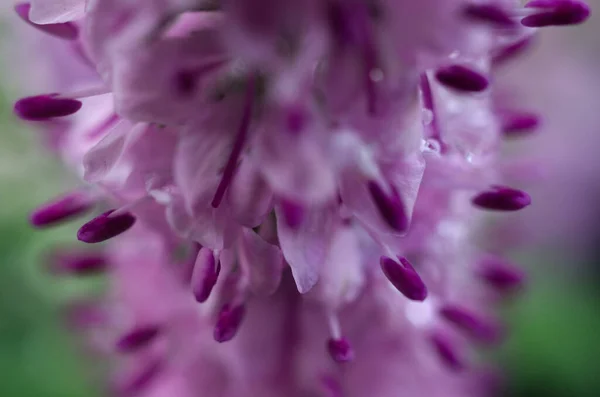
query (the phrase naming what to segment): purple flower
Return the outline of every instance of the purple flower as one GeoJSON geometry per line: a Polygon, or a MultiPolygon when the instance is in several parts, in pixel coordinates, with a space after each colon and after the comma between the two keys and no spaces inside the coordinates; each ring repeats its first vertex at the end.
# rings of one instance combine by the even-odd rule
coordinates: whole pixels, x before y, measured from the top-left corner
{"type": "MultiPolygon", "coordinates": [[[[532,203],[527,193],[506,186],[501,167],[501,139],[538,127],[539,117],[525,110],[508,109],[493,96],[495,66],[523,50],[533,31],[525,26],[576,24],[586,18],[590,11],[577,1],[532,1],[525,9],[508,0],[471,1],[253,0],[224,2],[209,0],[38,1],[16,7],[18,15],[35,28],[30,34],[50,33],[69,56],[57,60],[55,52],[41,53],[52,65],[67,61],[71,66],[56,68],[54,94],[27,97],[16,103],[16,115],[58,133],[54,147],[110,209],[82,226],[77,237],[88,244],[110,240],[98,264],[84,257],[62,264],[63,273],[107,272],[113,282],[109,300],[97,303],[105,314],[89,339],[98,354],[119,363],[109,386],[123,395],[206,396],[393,396],[397,395],[464,396],[487,381],[468,358],[474,342],[497,343],[500,327],[491,319],[491,303],[522,284],[523,275],[500,258],[491,259],[474,244],[483,210],[518,211],[532,203]],[[69,84],[75,70],[84,84],[69,84]]],[[[36,211],[33,223],[45,226],[92,208],[67,198],[36,211]]]]}

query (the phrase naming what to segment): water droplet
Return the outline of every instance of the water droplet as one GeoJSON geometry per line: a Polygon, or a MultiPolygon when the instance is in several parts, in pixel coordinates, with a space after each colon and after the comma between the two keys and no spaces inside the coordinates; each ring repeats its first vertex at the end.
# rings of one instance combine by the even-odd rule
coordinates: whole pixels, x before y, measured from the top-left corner
{"type": "Polygon", "coordinates": [[[440,140],[432,138],[428,138],[430,139],[423,140],[421,149],[422,153],[425,153],[439,155],[441,154],[441,145],[440,140]]]}

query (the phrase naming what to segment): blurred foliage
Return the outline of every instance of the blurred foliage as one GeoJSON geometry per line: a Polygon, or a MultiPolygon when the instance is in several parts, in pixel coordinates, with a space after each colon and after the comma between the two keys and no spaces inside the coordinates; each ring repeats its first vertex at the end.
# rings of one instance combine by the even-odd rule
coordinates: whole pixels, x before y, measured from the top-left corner
{"type": "Polygon", "coordinates": [[[84,292],[89,286],[67,280],[62,281],[54,280],[43,271],[44,255],[55,245],[72,241],[75,231],[74,226],[62,227],[48,231],[35,231],[27,224],[27,215],[30,210],[44,201],[64,190],[69,185],[64,172],[57,161],[42,153],[41,147],[33,142],[36,136],[13,120],[9,101],[3,95],[0,99],[0,334],[0,372],[2,380],[0,387],[0,397],[76,397],[93,395],[82,360],[76,353],[71,334],[61,325],[59,313],[62,303],[84,292]]]}
{"type": "Polygon", "coordinates": [[[513,306],[508,316],[512,336],[502,350],[501,361],[510,382],[510,394],[515,396],[574,397],[596,397],[600,395],[600,345],[597,340],[600,327],[600,295],[598,280],[588,275],[588,271],[597,264],[591,263],[586,266],[555,255],[540,262],[541,253],[531,270],[532,282],[530,288],[513,306]]]}

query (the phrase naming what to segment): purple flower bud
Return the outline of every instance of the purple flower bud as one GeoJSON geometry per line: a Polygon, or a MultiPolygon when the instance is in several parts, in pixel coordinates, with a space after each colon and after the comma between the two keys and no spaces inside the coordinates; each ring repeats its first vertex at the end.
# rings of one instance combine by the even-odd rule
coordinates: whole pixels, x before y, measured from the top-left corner
{"type": "Polygon", "coordinates": [[[371,196],[381,215],[388,225],[397,232],[403,232],[407,230],[409,222],[404,206],[397,192],[392,187],[392,194],[390,195],[386,194],[379,184],[373,180],[368,183],[368,188],[371,196]]]}
{"type": "Polygon", "coordinates": [[[541,10],[520,20],[523,26],[532,27],[558,26],[579,24],[587,20],[590,15],[590,9],[588,5],[581,1],[577,0],[534,0],[529,2],[524,6],[527,8],[535,8],[541,10]]]}
{"type": "Polygon", "coordinates": [[[327,349],[329,354],[333,360],[339,363],[343,363],[351,361],[354,359],[354,352],[348,340],[342,337],[343,338],[337,339],[330,338],[327,343],[327,349]]]}
{"type": "Polygon", "coordinates": [[[452,89],[463,92],[480,92],[485,90],[489,84],[488,78],[480,73],[470,68],[463,65],[456,64],[439,68],[436,72],[435,76],[438,81],[445,86],[452,89]]]}
{"type": "Polygon", "coordinates": [[[17,101],[14,106],[14,112],[21,119],[29,121],[43,121],[54,118],[69,116],[79,111],[83,103],[75,99],[65,98],[61,98],[54,94],[48,94],[23,98],[17,101]]]}
{"type": "Polygon", "coordinates": [[[493,343],[498,342],[501,337],[501,330],[498,324],[496,324],[462,307],[450,305],[446,305],[440,309],[440,315],[449,322],[453,324],[477,341],[485,343],[493,343]]]}
{"type": "Polygon", "coordinates": [[[529,195],[522,191],[502,186],[495,186],[490,190],[481,192],[472,199],[472,203],[476,206],[484,209],[498,211],[515,211],[523,209],[531,204],[531,199],[529,195]]]}
{"type": "Polygon", "coordinates": [[[220,263],[216,261],[213,252],[206,248],[202,248],[199,252],[195,263],[191,281],[192,292],[199,303],[205,302],[209,297],[213,288],[217,282],[220,271],[220,263]]]}
{"type": "Polygon", "coordinates": [[[53,226],[72,219],[84,214],[92,209],[96,201],[87,192],[74,192],[69,194],[59,197],[45,204],[33,211],[30,217],[30,223],[38,228],[53,226]]]}
{"type": "Polygon", "coordinates": [[[56,37],[71,40],[76,40],[79,35],[79,29],[74,23],[70,22],[51,24],[38,24],[34,23],[29,19],[29,15],[31,7],[30,3],[20,3],[15,6],[15,11],[23,20],[32,26],[46,33],[56,37]]]}
{"type": "Polygon", "coordinates": [[[134,329],[121,337],[116,344],[116,348],[119,352],[126,353],[134,352],[143,348],[150,344],[160,333],[161,329],[155,325],[146,325],[134,329]]]}
{"type": "Polygon", "coordinates": [[[426,298],[428,293],[425,285],[420,277],[406,258],[398,257],[400,263],[390,258],[383,255],[380,259],[381,268],[388,279],[394,286],[399,291],[409,299],[417,301],[424,301],[426,298]]]}
{"type": "Polygon", "coordinates": [[[233,306],[226,304],[222,309],[218,317],[213,334],[215,341],[222,343],[229,341],[236,335],[241,325],[245,315],[245,306],[241,304],[233,306]]]}
{"type": "Polygon", "coordinates": [[[78,240],[88,243],[97,243],[105,241],[118,235],[126,231],[134,225],[135,221],[135,217],[127,211],[113,216],[110,215],[116,210],[109,210],[85,224],[80,228],[77,234],[78,240]]]}

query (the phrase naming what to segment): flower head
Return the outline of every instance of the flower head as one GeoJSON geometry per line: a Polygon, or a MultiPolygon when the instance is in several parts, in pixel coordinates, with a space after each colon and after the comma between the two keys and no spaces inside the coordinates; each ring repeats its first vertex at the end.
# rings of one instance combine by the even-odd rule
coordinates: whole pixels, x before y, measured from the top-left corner
{"type": "MultiPolygon", "coordinates": [[[[20,17],[43,32],[64,38],[75,66],[100,75],[86,79],[87,87],[58,87],[66,91],[25,98],[14,107],[18,116],[47,128],[58,120],[67,120],[56,149],[78,170],[95,194],[113,207],[81,227],[77,238],[89,244],[111,239],[106,251],[110,265],[93,267],[110,273],[114,292],[99,308],[104,310],[102,355],[118,363],[113,389],[129,395],[286,396],[395,396],[401,390],[408,395],[446,396],[479,394],[486,379],[468,359],[474,343],[496,343],[502,331],[493,317],[493,303],[522,283],[522,275],[500,259],[493,259],[474,243],[486,211],[520,211],[532,202],[526,192],[505,185],[500,156],[501,139],[517,130],[534,130],[539,118],[523,111],[500,111],[491,92],[495,65],[522,51],[536,26],[582,23],[590,11],[579,1],[532,1],[523,9],[515,1],[269,0],[82,0],[37,2],[16,7],[20,17]]],[[[81,213],[89,207],[62,200],[35,212],[34,223],[45,225],[81,213]]]]}

